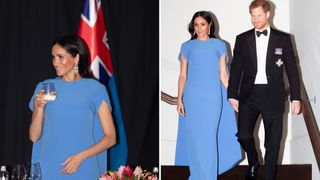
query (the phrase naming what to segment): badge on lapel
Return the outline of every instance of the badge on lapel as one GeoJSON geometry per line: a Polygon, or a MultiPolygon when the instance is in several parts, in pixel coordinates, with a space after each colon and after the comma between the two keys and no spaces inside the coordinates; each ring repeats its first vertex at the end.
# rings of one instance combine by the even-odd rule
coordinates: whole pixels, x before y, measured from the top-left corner
{"type": "Polygon", "coordinates": [[[278,55],[282,55],[282,48],[275,48],[275,54],[278,55]]]}
{"type": "Polygon", "coordinates": [[[278,60],[275,64],[280,68],[283,63],[284,62],[280,59],[278,59],[278,60]]]}

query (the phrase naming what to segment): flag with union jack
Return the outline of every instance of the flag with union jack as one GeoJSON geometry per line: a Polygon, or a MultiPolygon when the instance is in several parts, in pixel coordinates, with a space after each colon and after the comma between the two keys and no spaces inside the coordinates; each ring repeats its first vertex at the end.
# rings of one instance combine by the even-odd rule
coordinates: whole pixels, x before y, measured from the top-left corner
{"type": "Polygon", "coordinates": [[[128,153],[126,136],[122,117],[118,98],[115,80],[110,53],[103,15],[101,4],[101,0],[84,0],[84,4],[78,31],[78,35],[83,38],[86,42],[88,46],[90,52],[91,60],[91,68],[94,76],[102,83],[106,85],[109,92],[112,105],[113,109],[113,114],[114,122],[116,127],[117,135],[117,144],[108,151],[108,169],[113,170],[117,170],[120,165],[125,165],[126,163],[128,153]]]}

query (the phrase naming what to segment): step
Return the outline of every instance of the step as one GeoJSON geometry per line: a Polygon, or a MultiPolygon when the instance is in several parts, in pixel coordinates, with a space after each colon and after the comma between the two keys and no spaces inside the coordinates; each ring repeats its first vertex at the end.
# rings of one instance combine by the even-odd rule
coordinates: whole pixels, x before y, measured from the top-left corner
{"type": "MultiPolygon", "coordinates": [[[[288,165],[279,165],[278,168],[277,173],[276,180],[312,180],[312,169],[311,164],[292,164],[288,165]]],[[[161,166],[161,180],[187,180],[189,175],[189,170],[188,166],[161,166]]],[[[218,180],[244,180],[244,176],[248,167],[249,166],[244,166],[240,165],[242,166],[237,166],[223,174],[218,177],[218,180]]],[[[261,179],[261,176],[263,172],[263,166],[260,166],[258,174],[258,180],[261,179]]]]}

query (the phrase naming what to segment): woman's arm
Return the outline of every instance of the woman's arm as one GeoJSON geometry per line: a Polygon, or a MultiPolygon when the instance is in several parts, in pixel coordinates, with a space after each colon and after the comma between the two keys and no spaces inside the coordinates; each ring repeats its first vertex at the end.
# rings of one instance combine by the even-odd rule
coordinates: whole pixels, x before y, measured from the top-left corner
{"type": "Polygon", "coordinates": [[[112,116],[111,112],[106,102],[104,100],[99,108],[98,113],[100,120],[101,125],[104,133],[104,135],[101,140],[89,148],[69,158],[60,165],[68,165],[60,172],[64,173],[71,174],[77,171],[77,170],[80,166],[83,160],[96,155],[101,152],[113,146],[116,142],[116,134],[112,116]]]}
{"type": "Polygon", "coordinates": [[[85,159],[93,156],[111,147],[116,144],[116,133],[111,112],[106,102],[104,100],[99,108],[98,113],[100,121],[104,134],[103,138],[98,142],[94,145],[88,149],[82,152],[85,158],[85,159]]]}
{"type": "Polygon", "coordinates": [[[33,110],[31,123],[29,129],[29,137],[32,142],[36,142],[41,136],[43,127],[44,115],[44,107],[47,102],[48,101],[44,100],[44,90],[40,89],[38,93],[34,99],[34,110],[33,110]]]}
{"type": "MultiPolygon", "coordinates": [[[[225,53],[222,57],[221,55],[220,62],[220,79],[224,87],[227,89],[228,87],[229,76],[227,72],[226,58],[226,54],[225,53]]],[[[238,100],[231,98],[229,98],[229,100],[233,108],[237,113],[238,111],[238,109],[239,105],[238,100]]]]}
{"type": "Polygon", "coordinates": [[[224,55],[220,57],[220,79],[224,87],[227,89],[228,85],[229,75],[228,77],[226,62],[226,54],[224,54],[224,55]]]}
{"type": "Polygon", "coordinates": [[[182,99],[182,95],[186,80],[187,76],[187,71],[188,63],[185,59],[182,53],[180,55],[180,73],[178,83],[178,99],[177,108],[179,115],[185,116],[184,104],[183,103],[182,99]]]}

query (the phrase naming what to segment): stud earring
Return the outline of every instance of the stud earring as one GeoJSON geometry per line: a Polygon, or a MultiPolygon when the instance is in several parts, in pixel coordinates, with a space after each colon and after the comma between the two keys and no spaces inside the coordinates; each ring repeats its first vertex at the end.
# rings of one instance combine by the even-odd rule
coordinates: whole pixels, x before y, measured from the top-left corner
{"type": "Polygon", "coordinates": [[[79,66],[77,61],[74,66],[74,71],[76,74],[79,73],[79,66]]]}

